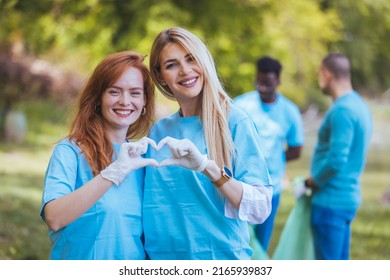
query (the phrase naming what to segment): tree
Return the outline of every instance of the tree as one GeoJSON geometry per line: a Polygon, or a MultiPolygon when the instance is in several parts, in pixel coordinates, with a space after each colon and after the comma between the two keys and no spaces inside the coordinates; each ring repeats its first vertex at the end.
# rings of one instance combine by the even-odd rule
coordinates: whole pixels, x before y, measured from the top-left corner
{"type": "Polygon", "coordinates": [[[371,1],[365,0],[347,0],[343,1],[327,0],[322,0],[321,5],[323,10],[335,9],[339,15],[343,23],[343,35],[342,39],[330,45],[329,48],[332,51],[340,51],[345,53],[350,57],[352,66],[352,76],[354,85],[368,95],[378,96],[390,88],[390,78],[388,74],[390,71],[390,54],[388,50],[390,43],[390,0],[384,0],[371,1]]]}
{"type": "Polygon", "coordinates": [[[255,60],[263,54],[275,56],[283,62],[282,84],[280,90],[304,108],[314,101],[319,103],[317,88],[317,69],[322,57],[331,50],[340,50],[351,56],[354,69],[354,75],[359,85],[374,86],[379,88],[388,83],[389,57],[387,50],[390,20],[388,14],[390,0],[371,1],[365,0],[348,0],[344,1],[324,0],[311,1],[307,0],[283,1],[261,0],[141,0],[122,1],[118,0],[104,1],[46,0],[38,1],[0,0],[0,42],[21,46],[23,50],[38,56],[84,76],[108,53],[127,49],[134,49],[148,55],[153,38],[163,29],[177,24],[189,29],[201,37],[207,44],[216,61],[219,73],[232,97],[254,88],[255,60]],[[379,25],[377,18],[382,18],[379,25]]]}

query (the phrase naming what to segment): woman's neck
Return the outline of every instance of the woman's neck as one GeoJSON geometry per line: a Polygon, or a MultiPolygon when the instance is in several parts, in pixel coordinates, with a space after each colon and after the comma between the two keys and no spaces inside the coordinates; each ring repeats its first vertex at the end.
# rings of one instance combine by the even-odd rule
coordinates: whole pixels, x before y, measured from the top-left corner
{"type": "Polygon", "coordinates": [[[200,105],[199,107],[200,102],[200,98],[196,98],[198,99],[194,99],[183,101],[178,101],[180,107],[179,112],[180,116],[185,117],[196,116],[200,114],[200,105]]]}
{"type": "Polygon", "coordinates": [[[107,135],[111,142],[117,144],[121,144],[125,142],[126,141],[127,131],[127,130],[116,131],[108,130],[107,133],[107,135]]]}

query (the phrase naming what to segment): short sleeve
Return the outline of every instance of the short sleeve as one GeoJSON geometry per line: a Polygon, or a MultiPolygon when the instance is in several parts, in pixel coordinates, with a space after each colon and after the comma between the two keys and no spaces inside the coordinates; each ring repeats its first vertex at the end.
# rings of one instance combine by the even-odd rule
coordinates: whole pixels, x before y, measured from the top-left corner
{"type": "Polygon", "coordinates": [[[233,141],[235,146],[236,154],[233,170],[235,179],[239,180],[251,185],[255,185],[272,186],[272,184],[264,156],[260,144],[260,137],[253,122],[249,117],[241,115],[242,116],[231,129],[233,141]]]}
{"type": "Polygon", "coordinates": [[[43,215],[44,206],[49,202],[57,198],[61,197],[70,193],[74,191],[76,183],[77,172],[78,164],[78,155],[76,150],[69,145],[59,143],[54,149],[52,154],[45,174],[43,192],[41,210],[40,216],[44,219],[44,213],[43,215]]]}

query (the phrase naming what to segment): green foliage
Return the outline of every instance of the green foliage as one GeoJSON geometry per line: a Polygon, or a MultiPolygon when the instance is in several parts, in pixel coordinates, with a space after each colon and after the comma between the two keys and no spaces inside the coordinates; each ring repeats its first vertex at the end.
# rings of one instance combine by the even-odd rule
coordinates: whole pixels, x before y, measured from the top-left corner
{"type": "Polygon", "coordinates": [[[108,53],[125,49],[135,49],[145,54],[149,54],[151,42],[159,31],[170,26],[179,25],[189,29],[201,37],[207,44],[216,61],[219,73],[232,97],[253,89],[253,82],[255,73],[254,62],[260,56],[266,54],[272,55],[280,59],[284,66],[281,91],[303,107],[307,106],[307,97],[311,94],[309,90],[315,82],[317,66],[321,57],[327,52],[327,45],[337,42],[340,38],[341,22],[334,10],[321,11],[316,1],[299,0],[285,2],[265,0],[213,0],[183,1],[175,0],[121,1],[117,0],[109,1],[71,1],[49,0],[36,2],[16,1],[4,1],[1,23],[6,27],[0,34],[0,41],[18,42],[32,52],[75,72],[85,75],[108,53]]]}
{"type": "Polygon", "coordinates": [[[37,54],[67,69],[85,75],[108,53],[125,49],[135,49],[145,54],[149,54],[151,42],[158,32],[167,27],[178,25],[188,28],[202,38],[208,45],[216,61],[219,73],[224,82],[226,88],[232,97],[253,89],[255,71],[254,62],[259,56],[267,54],[279,58],[284,66],[280,91],[297,103],[304,109],[312,102],[321,101],[311,89],[316,86],[317,68],[322,57],[328,52],[334,50],[345,52],[352,59],[354,84],[365,93],[383,93],[390,85],[388,76],[390,61],[390,55],[388,51],[390,23],[390,1],[348,0],[344,1],[326,0],[309,1],[305,0],[287,1],[257,0],[205,0],[191,1],[167,0],[99,1],[95,0],[81,1],[45,0],[37,2],[16,0],[2,0],[0,4],[0,44],[17,44],[32,53],[37,54]]]}
{"type": "Polygon", "coordinates": [[[0,110],[6,110],[11,109],[17,105],[21,100],[25,101],[47,97],[51,83],[47,76],[33,73],[24,65],[13,61],[4,55],[0,55],[0,90],[1,94],[0,101],[0,110]]]}
{"type": "Polygon", "coordinates": [[[330,50],[340,51],[348,54],[351,59],[353,70],[353,81],[356,87],[364,89],[364,93],[378,96],[387,90],[390,86],[390,79],[388,74],[390,71],[390,54],[388,50],[390,43],[390,0],[384,0],[373,1],[365,0],[347,0],[343,1],[327,0],[327,8],[331,7],[337,11],[337,13],[344,24],[343,35],[343,39],[336,42],[330,45],[330,50]]]}
{"type": "MultiPolygon", "coordinates": [[[[36,151],[50,147],[65,136],[68,132],[69,118],[71,114],[70,110],[66,107],[60,106],[54,103],[50,102],[34,101],[36,102],[23,103],[18,105],[17,109],[25,113],[27,121],[27,130],[26,141],[20,146],[9,143],[5,143],[0,146],[0,150],[12,152],[14,149],[26,151],[36,151]]],[[[26,166],[26,170],[32,167],[26,166]]]]}
{"type": "Polygon", "coordinates": [[[44,147],[51,146],[64,137],[65,137],[68,132],[67,128],[68,128],[70,112],[68,108],[56,105],[50,102],[35,102],[37,103],[24,104],[19,107],[25,112],[29,121],[28,126],[29,128],[26,141],[26,145],[34,147],[44,147]]]}

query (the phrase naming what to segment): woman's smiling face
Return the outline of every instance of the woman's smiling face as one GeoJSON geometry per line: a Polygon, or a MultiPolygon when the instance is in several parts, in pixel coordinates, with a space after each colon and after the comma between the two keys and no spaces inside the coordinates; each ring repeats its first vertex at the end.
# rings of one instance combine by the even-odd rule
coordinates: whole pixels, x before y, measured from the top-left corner
{"type": "Polygon", "coordinates": [[[165,82],[179,102],[183,101],[183,102],[191,100],[198,99],[203,87],[204,78],[203,71],[193,56],[184,49],[183,47],[176,43],[169,43],[162,50],[160,58],[160,81],[165,82]]]}
{"type": "Polygon", "coordinates": [[[114,130],[122,129],[127,131],[128,127],[136,121],[140,116],[144,105],[145,107],[145,101],[143,77],[141,71],[134,67],[130,67],[125,71],[115,83],[105,90],[103,94],[101,108],[106,128],[114,130]]]}

